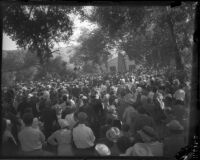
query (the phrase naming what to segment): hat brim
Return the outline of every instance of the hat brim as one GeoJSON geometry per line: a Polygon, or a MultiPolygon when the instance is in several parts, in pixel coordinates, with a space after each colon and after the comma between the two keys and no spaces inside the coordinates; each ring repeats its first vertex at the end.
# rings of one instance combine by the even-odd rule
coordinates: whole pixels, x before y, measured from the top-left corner
{"type": "Polygon", "coordinates": [[[106,137],[109,141],[116,142],[122,135],[120,131],[120,134],[118,135],[114,138],[111,137],[109,133],[109,131],[107,131],[106,133],[106,137]]]}

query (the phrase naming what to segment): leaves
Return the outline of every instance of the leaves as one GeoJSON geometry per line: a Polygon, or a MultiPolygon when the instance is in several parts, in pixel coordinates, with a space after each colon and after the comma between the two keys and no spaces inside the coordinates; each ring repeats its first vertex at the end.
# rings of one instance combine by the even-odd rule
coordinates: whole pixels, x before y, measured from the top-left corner
{"type": "Polygon", "coordinates": [[[3,27],[4,32],[8,34],[20,47],[30,49],[36,51],[40,59],[41,63],[46,63],[51,56],[51,51],[53,48],[55,43],[62,42],[66,42],[72,34],[72,23],[69,19],[68,15],[72,9],[71,7],[51,6],[35,6],[20,5],[18,4],[10,5],[11,4],[4,6],[3,27]]]}

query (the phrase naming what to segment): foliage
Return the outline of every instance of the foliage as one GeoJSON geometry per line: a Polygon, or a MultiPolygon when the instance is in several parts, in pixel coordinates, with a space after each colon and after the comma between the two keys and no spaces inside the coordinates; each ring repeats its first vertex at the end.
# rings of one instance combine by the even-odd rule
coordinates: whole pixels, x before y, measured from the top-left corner
{"type": "Polygon", "coordinates": [[[67,64],[67,62],[63,61],[61,56],[58,56],[53,59],[51,59],[47,65],[47,72],[50,73],[56,73],[61,76],[65,74],[66,74],[67,70],[66,66],[67,64]]]}
{"type": "Polygon", "coordinates": [[[102,31],[98,29],[94,31],[87,36],[81,37],[81,40],[79,41],[82,41],[81,47],[79,48],[73,57],[71,61],[74,62],[81,64],[84,64],[85,62],[92,61],[94,66],[96,64],[98,64],[99,65],[106,62],[108,57],[109,53],[107,50],[106,45],[107,43],[105,35],[102,31]]]}
{"type": "Polygon", "coordinates": [[[43,64],[47,63],[50,57],[52,57],[52,50],[55,43],[62,41],[66,42],[72,33],[72,23],[69,18],[68,15],[73,8],[68,6],[69,7],[55,6],[44,6],[28,5],[12,4],[8,4],[4,3],[2,9],[3,7],[3,31],[11,37],[16,42],[18,46],[29,49],[36,52],[40,59],[40,62],[43,64]]]}
{"type": "MultiPolygon", "coordinates": [[[[94,8],[94,13],[88,19],[99,24],[99,28],[103,31],[108,43],[116,44],[116,48],[120,48],[120,49],[125,51],[131,59],[135,59],[139,63],[145,65],[152,66],[156,69],[157,68],[169,66],[174,59],[175,61],[177,71],[185,69],[183,65],[186,62],[191,65],[192,42],[191,41],[194,30],[194,17],[195,3],[183,3],[180,7],[170,8],[166,6],[152,7],[148,6],[144,7],[123,7],[119,6],[97,7],[94,8]],[[114,42],[118,42],[117,44],[114,42]]],[[[95,53],[95,57],[99,57],[95,53]]]]}

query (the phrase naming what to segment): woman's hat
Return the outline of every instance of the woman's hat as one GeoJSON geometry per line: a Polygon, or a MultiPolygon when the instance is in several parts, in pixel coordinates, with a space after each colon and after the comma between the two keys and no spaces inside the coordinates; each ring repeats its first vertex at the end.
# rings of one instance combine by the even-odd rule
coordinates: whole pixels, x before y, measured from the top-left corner
{"type": "Polygon", "coordinates": [[[63,128],[70,126],[69,125],[69,123],[64,119],[59,119],[58,122],[60,127],[63,128]]]}
{"type": "Polygon", "coordinates": [[[119,140],[117,139],[121,137],[121,133],[119,129],[116,127],[111,127],[106,133],[106,138],[111,141],[113,142],[117,142],[115,141],[119,140]]]}
{"type": "Polygon", "coordinates": [[[138,143],[134,145],[134,149],[132,155],[137,156],[153,156],[153,154],[150,148],[144,143],[138,143]]]}
{"type": "Polygon", "coordinates": [[[183,131],[184,129],[184,128],[180,123],[180,122],[176,120],[173,120],[171,121],[166,125],[170,130],[175,131],[183,131]]]}
{"type": "Polygon", "coordinates": [[[104,144],[97,144],[95,147],[95,149],[98,153],[100,156],[107,156],[111,155],[111,152],[109,148],[104,144]]]}
{"type": "Polygon", "coordinates": [[[140,136],[144,142],[149,142],[155,140],[159,139],[158,138],[158,135],[152,127],[148,126],[144,126],[142,129],[142,130],[137,131],[137,132],[140,136]]]}

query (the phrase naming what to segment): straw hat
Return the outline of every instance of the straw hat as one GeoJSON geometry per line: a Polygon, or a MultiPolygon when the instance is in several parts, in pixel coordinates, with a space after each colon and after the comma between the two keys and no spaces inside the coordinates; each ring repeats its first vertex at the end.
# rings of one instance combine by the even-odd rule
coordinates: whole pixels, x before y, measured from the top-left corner
{"type": "Polygon", "coordinates": [[[107,156],[111,155],[111,152],[109,148],[104,144],[97,144],[95,147],[95,149],[98,153],[100,156],[107,156]]]}
{"type": "Polygon", "coordinates": [[[118,139],[119,138],[121,137],[121,133],[119,129],[117,127],[113,127],[109,129],[106,133],[106,135],[107,139],[113,142],[116,142],[118,139]]]}
{"type": "Polygon", "coordinates": [[[144,143],[138,143],[134,145],[134,149],[132,154],[135,156],[153,156],[153,154],[150,148],[144,143]]]}

